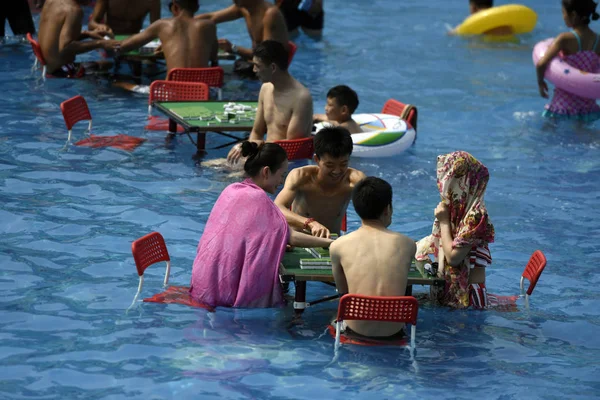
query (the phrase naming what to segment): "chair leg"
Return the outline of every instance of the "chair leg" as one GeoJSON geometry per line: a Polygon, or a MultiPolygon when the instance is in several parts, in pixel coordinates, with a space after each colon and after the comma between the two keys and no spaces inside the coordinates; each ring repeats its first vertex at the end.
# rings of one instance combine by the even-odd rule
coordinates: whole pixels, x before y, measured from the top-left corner
{"type": "Polygon", "coordinates": [[[415,346],[416,334],[416,325],[411,325],[411,347],[414,351],[415,346]]]}
{"type": "Polygon", "coordinates": [[[134,306],[137,301],[142,289],[143,283],[143,274],[140,278],[137,292],[130,306],[127,308],[126,313],[134,306]]]}

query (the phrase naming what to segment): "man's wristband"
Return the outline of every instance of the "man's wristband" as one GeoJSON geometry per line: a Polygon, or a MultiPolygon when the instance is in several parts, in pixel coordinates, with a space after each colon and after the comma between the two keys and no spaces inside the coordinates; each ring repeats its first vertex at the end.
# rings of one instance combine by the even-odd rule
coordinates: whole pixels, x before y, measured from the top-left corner
{"type": "Polygon", "coordinates": [[[231,48],[233,54],[237,54],[238,48],[238,46],[234,44],[233,45],[232,43],[231,48]]]}
{"type": "Polygon", "coordinates": [[[303,226],[303,230],[307,230],[309,227],[309,225],[310,223],[315,221],[315,219],[313,218],[309,218],[307,219],[306,219],[303,226]]]}

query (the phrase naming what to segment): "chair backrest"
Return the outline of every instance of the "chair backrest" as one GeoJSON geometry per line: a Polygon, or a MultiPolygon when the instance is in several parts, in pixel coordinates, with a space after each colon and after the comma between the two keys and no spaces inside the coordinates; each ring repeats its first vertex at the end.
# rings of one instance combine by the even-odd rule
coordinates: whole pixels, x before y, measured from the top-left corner
{"type": "Polygon", "coordinates": [[[75,124],[80,121],[84,120],[91,121],[92,119],[86,100],[82,96],[78,95],[61,103],[60,107],[68,130],[70,131],[75,124]]]}
{"type": "Polygon", "coordinates": [[[528,296],[531,295],[539,279],[539,278],[545,267],[547,262],[546,258],[542,251],[536,250],[532,255],[529,260],[522,275],[521,280],[521,290],[523,290],[524,279],[530,280],[530,285],[526,292],[528,296]]]}
{"type": "Polygon", "coordinates": [[[341,297],[338,308],[337,321],[348,320],[365,320],[372,321],[405,322],[416,326],[418,313],[418,302],[413,296],[397,296],[393,297],[373,296],[369,296],[354,294],[347,294],[341,297]]]}
{"type": "Polygon", "coordinates": [[[31,44],[33,52],[35,56],[38,61],[42,66],[46,65],[39,43],[32,37],[31,33],[27,33],[26,37],[30,44],[31,44]]]}
{"type": "Polygon", "coordinates": [[[394,99],[388,99],[384,105],[381,112],[384,114],[396,115],[396,116],[401,117],[406,121],[417,131],[417,126],[418,112],[416,108],[411,108],[407,115],[403,115],[407,105],[398,101],[394,99]]]}
{"type": "Polygon", "coordinates": [[[155,101],[205,101],[209,100],[210,89],[206,83],[198,82],[179,82],[173,81],[157,80],[152,83],[150,87],[149,100],[150,105],[155,101]]]}
{"type": "Polygon", "coordinates": [[[188,82],[201,82],[206,84],[210,87],[222,87],[224,82],[224,71],[222,67],[216,66],[217,67],[199,68],[175,68],[170,70],[167,77],[167,81],[188,82]]]}
{"type": "Polygon", "coordinates": [[[288,68],[291,63],[297,50],[297,45],[295,45],[295,43],[291,41],[288,41],[289,52],[288,57],[288,68]]]}
{"type": "Polygon", "coordinates": [[[289,160],[312,159],[314,152],[314,142],[312,137],[307,138],[295,139],[275,141],[274,143],[278,144],[286,151],[288,159],[289,160]]]}
{"type": "Polygon", "coordinates": [[[132,244],[132,252],[139,277],[143,275],[145,270],[152,264],[163,261],[169,262],[170,258],[163,236],[158,232],[152,232],[136,240],[132,244]]]}

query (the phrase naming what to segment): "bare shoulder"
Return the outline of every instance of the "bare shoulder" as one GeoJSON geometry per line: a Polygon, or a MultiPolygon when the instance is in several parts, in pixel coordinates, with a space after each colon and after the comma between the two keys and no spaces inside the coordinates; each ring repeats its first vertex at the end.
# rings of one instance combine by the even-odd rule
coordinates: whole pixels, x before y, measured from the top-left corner
{"type": "Polygon", "coordinates": [[[366,178],[366,175],[361,171],[353,168],[349,168],[349,180],[351,185],[353,186],[355,185],[362,180],[366,178]]]}
{"type": "Polygon", "coordinates": [[[353,233],[349,233],[351,234],[341,236],[330,244],[330,253],[334,253],[335,255],[339,256],[341,252],[343,252],[347,245],[351,242],[353,237],[353,233]]]}
{"type": "Polygon", "coordinates": [[[301,83],[299,81],[295,80],[295,85],[294,89],[296,96],[297,99],[299,103],[308,103],[312,104],[313,99],[311,94],[309,90],[301,83]]]}
{"type": "Polygon", "coordinates": [[[264,15],[264,20],[270,20],[279,19],[279,18],[283,19],[283,15],[280,10],[276,5],[273,5],[267,9],[264,15]]]}
{"type": "Polygon", "coordinates": [[[407,236],[401,233],[397,232],[391,231],[395,237],[400,248],[408,250],[412,249],[413,253],[416,252],[416,243],[414,240],[407,236]]]}
{"type": "Polygon", "coordinates": [[[304,166],[306,167],[301,167],[293,169],[288,175],[287,179],[291,179],[291,181],[296,189],[300,189],[311,182],[312,182],[313,178],[318,172],[318,167],[314,166],[304,166]]]}
{"type": "Polygon", "coordinates": [[[209,32],[212,31],[216,31],[216,25],[212,20],[206,19],[194,19],[193,21],[197,28],[201,29],[201,30],[209,32]]]}

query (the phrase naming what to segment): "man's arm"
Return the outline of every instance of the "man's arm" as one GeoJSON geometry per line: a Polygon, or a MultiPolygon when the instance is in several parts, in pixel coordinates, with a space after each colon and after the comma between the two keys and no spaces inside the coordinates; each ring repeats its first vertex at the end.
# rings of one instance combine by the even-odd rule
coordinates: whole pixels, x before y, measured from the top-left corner
{"type": "Polygon", "coordinates": [[[288,44],[289,38],[287,28],[284,17],[277,7],[271,7],[265,14],[263,21],[263,40],[274,40],[283,44],[288,51],[290,50],[288,44]]]}
{"type": "Polygon", "coordinates": [[[152,0],[150,11],[150,22],[151,24],[160,19],[161,17],[161,1],[159,0],[152,0]]]}
{"type": "Polygon", "coordinates": [[[200,19],[210,19],[216,24],[224,22],[232,21],[243,17],[242,10],[236,5],[234,4],[224,9],[213,12],[196,15],[195,18],[200,19]]]}
{"type": "Polygon", "coordinates": [[[108,0],[97,0],[88,25],[88,30],[95,30],[110,31],[112,34],[112,30],[105,23],[105,18],[108,5],[108,0]]]}
{"type": "Polygon", "coordinates": [[[296,106],[293,111],[291,120],[288,126],[286,137],[288,139],[297,139],[310,137],[312,129],[313,107],[312,96],[308,90],[304,90],[299,99],[296,106]]]}
{"type": "Polygon", "coordinates": [[[330,246],[330,256],[332,264],[332,271],[337,290],[341,295],[348,293],[348,287],[347,280],[344,273],[343,267],[341,263],[341,257],[338,248],[342,243],[335,240],[330,246]]]}
{"type": "Polygon", "coordinates": [[[125,53],[131,50],[137,49],[143,46],[153,40],[159,37],[160,28],[164,22],[163,20],[158,20],[149,26],[148,28],[141,32],[128,38],[121,43],[120,52],[125,53]]]}
{"type": "Polygon", "coordinates": [[[59,43],[59,51],[61,55],[61,58],[72,58],[76,55],[100,48],[108,48],[115,41],[99,40],[95,40],[84,42],[78,40],[82,35],[81,29],[82,27],[81,22],[83,15],[82,9],[77,9],[79,10],[67,14],[65,18],[65,23],[61,32],[59,43]]]}
{"type": "Polygon", "coordinates": [[[210,66],[214,67],[219,65],[218,60],[218,50],[219,50],[217,34],[217,29],[215,24],[211,22],[207,22],[204,28],[205,34],[204,32],[204,37],[205,43],[210,43],[211,48],[210,59],[210,66]]]}
{"type": "Polygon", "coordinates": [[[293,170],[289,173],[282,190],[275,200],[275,203],[280,209],[284,215],[289,225],[297,230],[303,230],[306,228],[310,229],[311,235],[321,237],[330,237],[330,233],[328,229],[316,221],[310,221],[308,218],[295,213],[290,209],[297,193],[297,189],[302,185],[302,170],[298,168],[293,170]]]}

